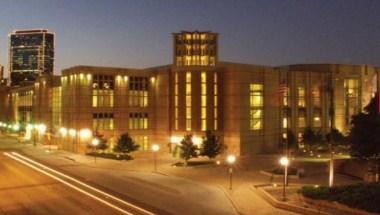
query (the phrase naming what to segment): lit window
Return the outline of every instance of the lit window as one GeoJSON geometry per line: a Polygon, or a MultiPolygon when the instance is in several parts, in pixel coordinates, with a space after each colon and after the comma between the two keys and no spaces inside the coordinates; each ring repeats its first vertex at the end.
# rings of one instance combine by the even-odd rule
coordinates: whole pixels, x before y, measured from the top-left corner
{"type": "Polygon", "coordinates": [[[192,103],[191,95],[192,97],[191,80],[191,72],[187,72],[186,75],[186,131],[191,131],[192,127],[192,121],[191,123],[192,117],[192,103]]]}
{"type": "Polygon", "coordinates": [[[129,129],[134,130],[140,130],[144,129],[145,130],[149,128],[149,124],[148,113],[130,113],[129,116],[129,129]]]}
{"type": "Polygon", "coordinates": [[[129,106],[134,107],[148,107],[149,94],[148,89],[149,91],[149,78],[147,77],[136,77],[132,76],[131,78],[130,76],[129,87],[129,99],[128,97],[129,102],[129,106]]]}
{"type": "Polygon", "coordinates": [[[113,130],[114,128],[114,114],[112,113],[94,113],[93,116],[93,129],[94,131],[103,130],[113,130]]]}
{"type": "Polygon", "coordinates": [[[298,87],[298,106],[301,107],[305,107],[305,88],[303,87],[298,87]]]}
{"type": "Polygon", "coordinates": [[[94,75],[92,87],[92,107],[113,107],[114,105],[114,76],[106,75],[94,75]]]}
{"type": "Polygon", "coordinates": [[[250,111],[250,129],[253,130],[258,130],[262,129],[263,119],[263,85],[261,84],[250,84],[250,111]]]}

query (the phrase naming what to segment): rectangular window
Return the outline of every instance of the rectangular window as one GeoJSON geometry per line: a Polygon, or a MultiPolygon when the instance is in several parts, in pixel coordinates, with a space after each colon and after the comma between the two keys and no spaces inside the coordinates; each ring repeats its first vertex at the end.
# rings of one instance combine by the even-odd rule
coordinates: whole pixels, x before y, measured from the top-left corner
{"type": "Polygon", "coordinates": [[[201,74],[201,130],[203,131],[207,130],[207,76],[206,72],[203,71],[201,74]]]}
{"type": "Polygon", "coordinates": [[[298,87],[297,90],[298,88],[297,94],[298,92],[298,107],[305,107],[305,88],[303,87],[298,87]]]}
{"type": "Polygon", "coordinates": [[[147,77],[139,77],[133,76],[129,78],[129,106],[134,107],[148,107],[149,93],[149,78],[147,77]]]}
{"type": "Polygon", "coordinates": [[[149,124],[148,113],[130,113],[129,116],[129,129],[134,130],[145,130],[149,128],[149,124]]]}
{"type": "Polygon", "coordinates": [[[320,107],[321,105],[321,96],[320,87],[318,86],[313,88],[312,89],[312,98],[313,106],[316,107],[320,107]]]}
{"type": "Polygon", "coordinates": [[[178,80],[178,74],[179,73],[175,72],[174,81],[174,109],[175,113],[174,124],[174,129],[177,130],[178,130],[178,116],[179,118],[178,113],[178,104],[179,100],[178,93],[179,92],[178,87],[179,87],[178,80]]]}
{"type": "Polygon", "coordinates": [[[258,130],[262,129],[263,125],[263,102],[264,104],[263,97],[263,85],[261,84],[250,84],[250,130],[258,130]]]}
{"type": "Polygon", "coordinates": [[[304,108],[300,108],[298,111],[298,127],[303,128],[306,126],[306,110],[304,108]]]}
{"type": "Polygon", "coordinates": [[[93,79],[92,88],[92,107],[113,107],[114,105],[114,76],[110,75],[94,75],[93,79]]]}
{"type": "Polygon", "coordinates": [[[214,130],[217,130],[218,128],[218,77],[216,71],[214,74],[214,83],[213,81],[214,85],[213,87],[214,91],[214,97],[213,101],[214,111],[214,130]]]}
{"type": "Polygon", "coordinates": [[[191,104],[192,98],[191,100],[192,94],[191,77],[191,72],[186,72],[186,131],[191,131],[192,127],[192,102],[191,104]]]}
{"type": "Polygon", "coordinates": [[[150,149],[149,146],[149,137],[145,135],[135,135],[137,136],[133,136],[133,140],[134,139],[136,144],[139,145],[139,149],[137,150],[141,150],[146,151],[150,149]]]}
{"type": "Polygon", "coordinates": [[[113,130],[114,128],[114,114],[112,113],[94,113],[93,116],[93,129],[94,131],[103,130],[113,130]]]}
{"type": "Polygon", "coordinates": [[[345,123],[348,124],[350,123],[351,116],[358,113],[359,111],[359,98],[358,93],[359,95],[359,90],[358,85],[359,83],[357,79],[345,79],[344,82],[345,93],[344,97],[345,99],[344,103],[345,111],[345,123]]]}
{"type": "Polygon", "coordinates": [[[319,109],[314,109],[313,114],[314,114],[313,119],[313,126],[316,127],[320,127],[322,126],[321,119],[321,110],[319,109]]]}

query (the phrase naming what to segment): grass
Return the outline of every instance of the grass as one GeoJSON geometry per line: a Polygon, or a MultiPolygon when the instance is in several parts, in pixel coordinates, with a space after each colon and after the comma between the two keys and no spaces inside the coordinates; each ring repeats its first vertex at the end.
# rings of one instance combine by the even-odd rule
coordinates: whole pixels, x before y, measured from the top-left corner
{"type": "Polygon", "coordinates": [[[307,186],[301,188],[298,192],[307,197],[312,199],[321,200],[325,200],[333,202],[337,202],[348,206],[354,208],[365,210],[371,212],[380,213],[380,183],[372,183],[366,184],[362,183],[360,184],[351,185],[343,186],[339,186],[330,188],[328,187],[318,187],[318,188],[307,186]]]}

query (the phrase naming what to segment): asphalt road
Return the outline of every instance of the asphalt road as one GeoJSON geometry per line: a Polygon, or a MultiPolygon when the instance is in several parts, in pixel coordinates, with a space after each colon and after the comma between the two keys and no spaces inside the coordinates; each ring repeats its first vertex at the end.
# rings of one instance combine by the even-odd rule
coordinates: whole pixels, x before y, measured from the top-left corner
{"type": "Polygon", "coordinates": [[[71,214],[81,215],[82,214],[103,214],[105,215],[120,214],[119,212],[83,194],[68,187],[63,184],[40,173],[24,165],[5,156],[1,151],[0,156],[0,214],[7,214],[14,215],[18,214],[22,215],[35,214],[41,215],[64,214],[66,215],[71,214]]]}

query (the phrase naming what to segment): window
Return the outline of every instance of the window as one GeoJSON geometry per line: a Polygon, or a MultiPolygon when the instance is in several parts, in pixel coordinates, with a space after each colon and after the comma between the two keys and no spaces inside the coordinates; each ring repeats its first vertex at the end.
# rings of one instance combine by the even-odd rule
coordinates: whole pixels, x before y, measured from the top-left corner
{"type": "Polygon", "coordinates": [[[214,87],[213,85],[214,91],[214,102],[213,100],[214,106],[214,130],[217,130],[218,128],[218,77],[216,71],[214,74],[214,87]]]}
{"type": "Polygon", "coordinates": [[[298,87],[298,107],[305,107],[305,88],[303,87],[298,87]]]}
{"type": "Polygon", "coordinates": [[[320,88],[319,86],[317,87],[312,88],[312,98],[313,106],[318,107],[322,106],[321,105],[321,95],[320,88]]]}
{"type": "Polygon", "coordinates": [[[187,72],[186,75],[186,131],[191,131],[192,127],[192,105],[191,100],[192,102],[191,96],[192,98],[191,78],[191,72],[187,72]]]}
{"type": "Polygon", "coordinates": [[[345,123],[348,124],[350,123],[351,116],[357,113],[358,113],[359,109],[358,103],[359,105],[359,101],[358,92],[359,94],[358,85],[358,80],[356,79],[345,79],[344,81],[345,95],[345,102],[344,100],[345,106],[345,123]]]}
{"type": "Polygon", "coordinates": [[[94,131],[101,130],[113,130],[114,128],[114,114],[112,113],[94,113],[93,116],[93,129],[94,131]]]}
{"type": "Polygon", "coordinates": [[[114,76],[108,75],[94,75],[92,87],[92,106],[95,107],[113,107],[114,105],[114,76]]]}
{"type": "Polygon", "coordinates": [[[306,110],[302,108],[303,109],[299,109],[298,114],[298,127],[303,128],[306,126],[306,110]]]}
{"type": "Polygon", "coordinates": [[[207,130],[207,76],[206,72],[203,71],[201,74],[201,130],[203,131],[207,130]]]}
{"type": "Polygon", "coordinates": [[[139,148],[137,149],[141,150],[146,151],[150,149],[149,146],[149,140],[148,136],[144,135],[136,135],[138,136],[133,136],[133,140],[134,139],[136,144],[139,145],[139,148]]]}
{"type": "Polygon", "coordinates": [[[147,77],[132,77],[134,76],[130,77],[129,88],[129,106],[134,107],[147,107],[148,105],[148,93],[149,85],[148,87],[149,82],[149,78],[147,77]]]}
{"type": "Polygon", "coordinates": [[[62,92],[62,88],[60,87],[54,87],[52,91],[53,95],[52,96],[52,121],[54,126],[61,126],[62,112],[61,100],[62,92]]]}
{"type": "Polygon", "coordinates": [[[179,88],[178,81],[178,73],[176,72],[175,71],[174,84],[175,82],[174,87],[174,112],[175,110],[174,116],[175,114],[174,121],[174,129],[177,130],[178,130],[178,116],[179,118],[178,113],[179,115],[178,110],[178,90],[179,92],[178,86],[179,88]]]}
{"type": "Polygon", "coordinates": [[[314,109],[313,114],[313,126],[316,127],[321,127],[322,123],[321,122],[321,110],[319,109],[314,109]]]}
{"type": "Polygon", "coordinates": [[[258,130],[262,129],[263,119],[263,85],[261,84],[250,84],[250,130],[258,130]]]}
{"type": "Polygon", "coordinates": [[[129,129],[135,130],[142,129],[148,129],[149,125],[148,118],[148,113],[130,113],[129,116],[129,129]]]}

